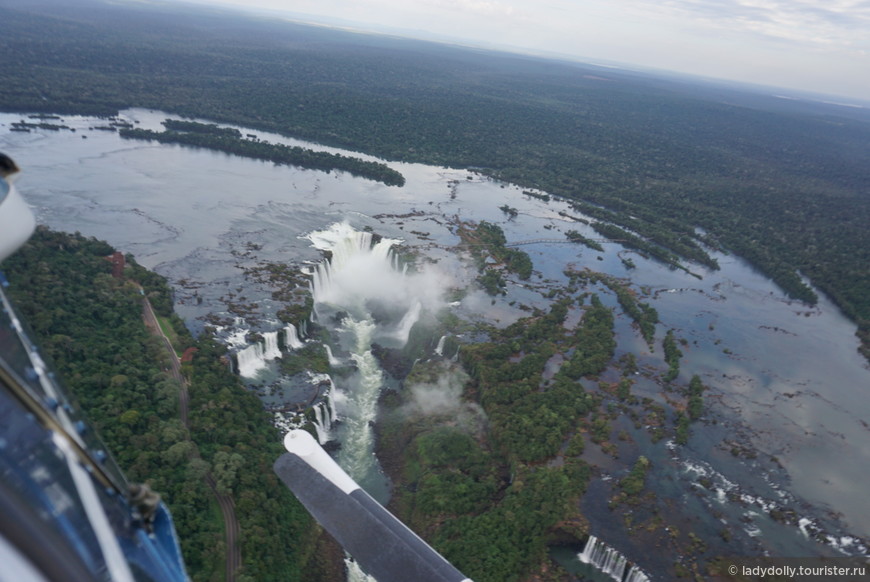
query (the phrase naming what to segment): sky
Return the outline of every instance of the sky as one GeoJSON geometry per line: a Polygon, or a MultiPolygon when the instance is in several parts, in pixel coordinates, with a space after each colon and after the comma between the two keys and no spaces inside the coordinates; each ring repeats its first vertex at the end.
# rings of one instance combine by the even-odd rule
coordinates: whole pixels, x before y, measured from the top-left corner
{"type": "Polygon", "coordinates": [[[446,40],[484,47],[565,56],[589,63],[617,63],[838,96],[870,102],[870,0],[186,0],[201,4],[285,12],[296,20],[334,24],[337,19],[362,30],[387,31],[411,37],[446,40]]]}

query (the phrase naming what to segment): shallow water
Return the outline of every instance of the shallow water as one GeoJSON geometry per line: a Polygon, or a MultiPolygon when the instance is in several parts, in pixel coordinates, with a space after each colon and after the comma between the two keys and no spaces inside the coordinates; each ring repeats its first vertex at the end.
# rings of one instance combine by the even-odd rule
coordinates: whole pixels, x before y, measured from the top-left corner
{"type": "MultiPolygon", "coordinates": [[[[723,269],[714,272],[692,264],[703,280],[643,258],[610,242],[601,253],[573,244],[539,243],[521,247],[530,254],[537,272],[528,283],[509,282],[509,296],[495,300],[473,292],[454,308],[459,315],[507,324],[526,314],[518,305],[547,307],[546,290],[565,284],[564,268],[590,269],[630,278],[637,290],[646,289],[661,319],[654,349],[650,350],[617,307],[618,354],[636,351],[642,368],[662,371],[661,339],[669,327],[685,341],[680,381],[698,373],[709,388],[705,400],[715,425],[694,424],[689,445],[671,450],[662,442],[653,445],[641,430],[634,435],[639,450],[653,461],[657,492],[681,497],[701,536],[715,537],[724,520],[740,533],[734,547],[783,555],[822,551],[795,527],[776,524],[764,515],[764,500],[775,501],[815,520],[836,539],[828,550],[850,534],[870,538],[870,510],[865,487],[870,465],[870,404],[870,371],[856,351],[855,327],[824,297],[815,308],[789,301],[773,283],[735,256],[716,255],[723,269]],[[722,501],[719,492],[696,486],[697,466],[733,484],[756,501],[722,501]],[[724,437],[751,445],[760,452],[757,460],[733,457],[721,442],[724,437]],[[618,254],[629,253],[637,268],[627,272],[618,254]]],[[[295,169],[206,151],[120,139],[115,133],[87,129],[105,122],[72,116],[63,120],[78,131],[11,133],[8,125],[24,116],[0,113],[0,150],[11,155],[24,170],[17,184],[43,224],[104,239],[170,279],[176,290],[176,309],[194,331],[201,330],[209,313],[231,321],[230,302],[256,304],[242,322],[228,325],[226,334],[244,327],[264,331],[279,329],[270,289],[246,278],[242,269],[268,261],[301,263],[319,261],[322,255],[301,236],[342,220],[399,240],[437,260],[444,277],[457,286],[467,285],[476,274],[451,248],[459,242],[449,227],[454,220],[488,220],[502,225],[509,241],[564,238],[564,231],[574,229],[593,239],[597,236],[589,227],[558,215],[560,210],[576,215],[565,203],[524,197],[518,187],[489,180],[467,171],[390,162],[408,181],[402,189],[339,174],[295,169]],[[511,221],[498,207],[505,203],[519,210],[511,221]]],[[[608,510],[593,488],[584,504],[598,536],[631,543],[608,519],[608,510]]],[[[164,113],[130,109],[123,116],[147,128],[158,128],[164,113]]],[[[662,392],[653,375],[638,380],[633,392],[659,400],[662,392]]],[[[243,129],[273,142],[278,137],[243,129]]]]}

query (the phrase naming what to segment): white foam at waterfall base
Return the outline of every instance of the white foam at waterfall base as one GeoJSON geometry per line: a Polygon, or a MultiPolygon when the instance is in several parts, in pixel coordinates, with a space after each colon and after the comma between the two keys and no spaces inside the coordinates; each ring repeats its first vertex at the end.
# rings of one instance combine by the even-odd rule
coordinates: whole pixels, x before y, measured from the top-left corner
{"type": "Polygon", "coordinates": [[[632,566],[625,578],[625,582],[649,582],[650,580],[646,573],[645,573],[636,566],[632,566]]]}
{"type": "Polygon", "coordinates": [[[357,562],[348,556],[346,556],[345,563],[348,575],[346,580],[349,582],[378,582],[375,578],[365,573],[360,567],[357,562]]]}

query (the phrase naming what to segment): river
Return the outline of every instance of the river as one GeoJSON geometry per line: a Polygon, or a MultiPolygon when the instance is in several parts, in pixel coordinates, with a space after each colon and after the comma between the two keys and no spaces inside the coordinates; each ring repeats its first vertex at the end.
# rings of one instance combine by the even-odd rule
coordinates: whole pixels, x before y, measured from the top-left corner
{"type": "MultiPolygon", "coordinates": [[[[705,423],[694,425],[688,446],[651,442],[642,429],[622,425],[637,445],[626,454],[644,454],[653,461],[652,486],[660,496],[675,499],[687,527],[714,544],[724,525],[736,532],[729,548],[745,554],[800,555],[855,553],[870,535],[870,504],[866,497],[870,449],[869,368],[857,352],[855,328],[824,295],[814,308],[788,299],[772,282],[738,257],[715,253],[720,271],[691,266],[702,280],[608,243],[602,253],[578,245],[546,243],[524,245],[537,271],[529,282],[510,281],[507,296],[493,300],[477,290],[452,308],[459,317],[506,325],[527,314],[520,306],[547,307],[547,290],[566,284],[565,267],[592,269],[627,278],[661,316],[654,350],[649,349],[605,288],[595,290],[617,311],[617,357],[629,351],[638,354],[641,368],[633,393],[664,402],[657,376],[664,368],[661,340],[667,328],[686,341],[679,382],[699,374],[707,387],[705,423]],[[769,518],[771,507],[792,508],[801,518],[798,524],[784,525],[769,518]],[[732,455],[726,440],[752,449],[758,455],[732,455]],[[637,267],[629,272],[620,257],[628,253],[637,267]],[[814,531],[824,542],[811,541],[814,531]]],[[[0,150],[12,156],[24,170],[17,185],[44,225],[102,238],[168,278],[176,290],[176,309],[193,331],[200,332],[209,321],[224,321],[221,339],[238,347],[245,331],[271,332],[280,328],[270,286],[247,277],[244,270],[271,261],[312,269],[323,257],[309,236],[345,222],[359,232],[367,228],[431,259],[445,287],[468,287],[477,273],[453,248],[459,241],[450,226],[457,220],[487,220],[501,225],[509,241],[565,238],[564,231],[576,230],[593,239],[597,236],[589,227],[559,215],[562,211],[579,217],[565,202],[526,197],[518,186],[494,181],[467,170],[388,162],[407,177],[405,187],[390,187],[344,174],[303,170],[207,151],[121,139],[115,132],[89,129],[106,121],[74,116],[62,118],[73,130],[10,132],[10,124],[26,116],[0,113],[0,150]],[[498,208],[506,203],[518,211],[512,219],[498,208]]],[[[608,478],[624,475],[625,463],[589,452],[602,471],[583,502],[594,533],[630,556],[644,556],[653,572],[673,558],[652,556],[613,519],[606,504],[608,478]]],[[[159,130],[163,112],[128,109],[122,117],[140,127],[159,130]]],[[[241,127],[261,139],[370,158],[241,127]]]]}

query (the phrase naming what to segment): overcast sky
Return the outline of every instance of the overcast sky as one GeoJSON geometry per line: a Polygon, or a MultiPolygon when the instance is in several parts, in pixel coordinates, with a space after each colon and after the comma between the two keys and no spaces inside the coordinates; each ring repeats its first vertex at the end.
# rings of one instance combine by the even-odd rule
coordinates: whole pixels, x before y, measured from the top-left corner
{"type": "Polygon", "coordinates": [[[407,35],[425,38],[448,37],[471,44],[564,54],[586,62],[616,61],[626,64],[850,97],[870,102],[870,0],[192,0],[200,4],[240,6],[290,12],[313,22],[339,18],[365,29],[407,31],[407,35]]]}

